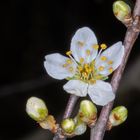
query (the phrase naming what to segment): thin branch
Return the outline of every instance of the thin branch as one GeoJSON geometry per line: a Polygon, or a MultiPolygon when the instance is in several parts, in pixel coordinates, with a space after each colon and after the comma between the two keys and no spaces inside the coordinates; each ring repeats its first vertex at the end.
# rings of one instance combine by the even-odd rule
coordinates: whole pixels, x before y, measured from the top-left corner
{"type": "Polygon", "coordinates": [[[70,97],[67,104],[63,118],[64,119],[65,119],[71,116],[73,109],[79,97],[74,95],[70,95],[70,97]]]}
{"type": "MultiPolygon", "coordinates": [[[[135,6],[133,14],[133,20],[134,18],[132,25],[129,27],[128,28],[125,36],[124,43],[123,43],[125,47],[125,54],[122,63],[118,69],[117,69],[112,78],[111,83],[115,94],[116,92],[120,81],[125,67],[128,59],[128,57],[135,42],[139,34],[140,30],[140,19],[139,21],[140,13],[140,0],[137,0],[135,6]]],[[[110,112],[113,106],[113,102],[112,102],[105,106],[104,106],[102,110],[98,120],[95,127],[91,129],[91,131],[90,140],[101,140],[103,139],[106,128],[107,123],[110,112]]]]}

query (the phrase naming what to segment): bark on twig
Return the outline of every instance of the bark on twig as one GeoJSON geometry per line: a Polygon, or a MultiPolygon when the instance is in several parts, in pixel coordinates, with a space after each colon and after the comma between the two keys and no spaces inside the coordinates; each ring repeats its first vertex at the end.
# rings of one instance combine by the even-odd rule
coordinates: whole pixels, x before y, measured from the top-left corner
{"type": "MultiPolygon", "coordinates": [[[[135,6],[133,14],[133,22],[131,26],[129,27],[128,28],[125,36],[124,43],[123,43],[125,47],[125,54],[123,58],[122,64],[119,67],[115,72],[113,75],[111,82],[114,92],[115,94],[116,92],[120,81],[125,67],[128,59],[128,57],[135,42],[139,34],[140,30],[140,0],[137,0],[135,6]]],[[[110,112],[112,108],[113,104],[113,102],[112,102],[105,106],[104,106],[101,112],[98,120],[95,127],[91,129],[91,131],[90,140],[101,140],[103,139],[106,128],[106,126],[110,112]]]]}
{"type": "Polygon", "coordinates": [[[74,95],[70,95],[70,97],[67,104],[63,118],[64,119],[65,119],[71,116],[73,109],[79,97],[74,95]]]}

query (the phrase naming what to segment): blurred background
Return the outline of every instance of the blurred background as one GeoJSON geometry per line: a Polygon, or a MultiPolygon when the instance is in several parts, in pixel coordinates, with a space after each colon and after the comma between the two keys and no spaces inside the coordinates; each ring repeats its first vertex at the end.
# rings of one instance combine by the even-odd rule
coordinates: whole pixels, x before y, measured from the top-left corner
{"type": "MultiPolygon", "coordinates": [[[[90,27],[96,34],[99,43],[104,43],[110,45],[120,40],[123,40],[125,35],[126,29],[113,15],[112,10],[112,0],[72,0],[63,2],[55,0],[6,0],[1,2],[1,22],[2,24],[1,28],[0,67],[0,135],[0,140],[52,140],[52,134],[47,131],[40,128],[37,123],[28,117],[25,111],[26,100],[33,95],[43,99],[46,103],[49,109],[49,112],[57,118],[57,121],[60,121],[64,111],[64,108],[70,95],[63,91],[62,86],[66,81],[55,80],[48,76],[43,66],[44,56],[51,53],[58,52],[64,54],[69,48],[71,39],[76,30],[81,27],[86,26],[90,27]]],[[[132,51],[119,87],[115,105],[123,105],[127,107],[129,111],[129,115],[127,121],[123,124],[106,133],[104,140],[122,140],[126,139],[131,140],[140,140],[139,132],[140,120],[140,53],[139,49],[140,39],[138,39],[132,51]]],[[[89,139],[89,128],[88,131],[82,136],[72,138],[72,140],[82,140],[89,139]]],[[[136,1],[131,1],[132,5],[136,1]]]]}

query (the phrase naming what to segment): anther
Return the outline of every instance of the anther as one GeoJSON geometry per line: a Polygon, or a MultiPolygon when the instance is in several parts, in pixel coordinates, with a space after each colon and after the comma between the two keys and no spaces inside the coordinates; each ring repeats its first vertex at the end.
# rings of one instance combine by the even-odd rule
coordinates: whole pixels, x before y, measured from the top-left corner
{"type": "Polygon", "coordinates": [[[68,66],[68,64],[64,64],[61,66],[66,67],[68,66]]]}
{"type": "Polygon", "coordinates": [[[86,72],[83,72],[82,75],[84,78],[87,78],[88,76],[86,72]]]}
{"type": "Polygon", "coordinates": [[[88,73],[91,73],[92,71],[92,69],[90,67],[88,70],[88,73]]]}
{"type": "Polygon", "coordinates": [[[83,47],[84,46],[84,42],[79,41],[77,42],[78,46],[83,47]]]}
{"type": "Polygon", "coordinates": [[[104,69],[103,65],[102,67],[101,65],[99,68],[99,71],[103,71],[104,69]]]}
{"type": "Polygon", "coordinates": [[[66,55],[70,56],[72,53],[72,51],[68,51],[67,50],[66,55]]]}
{"type": "Polygon", "coordinates": [[[95,79],[100,80],[102,77],[103,76],[97,75],[96,74],[95,79]]]}
{"type": "Polygon", "coordinates": [[[91,79],[90,82],[91,84],[95,84],[96,82],[96,80],[95,79],[91,79]]]}
{"type": "Polygon", "coordinates": [[[66,62],[68,64],[72,64],[72,61],[69,59],[67,59],[66,62]]]}
{"type": "Polygon", "coordinates": [[[101,46],[100,46],[102,50],[106,49],[107,48],[106,44],[101,44],[101,46]]]}
{"type": "Polygon", "coordinates": [[[69,67],[69,71],[72,72],[73,72],[74,68],[73,70],[73,67],[69,67]]]}
{"type": "Polygon", "coordinates": [[[89,64],[85,64],[84,66],[85,68],[89,68],[89,64]]]}
{"type": "Polygon", "coordinates": [[[78,70],[81,72],[83,70],[82,66],[78,66],[78,70]]]}
{"type": "Polygon", "coordinates": [[[111,74],[113,72],[113,68],[111,67],[108,69],[111,74]]]}
{"type": "Polygon", "coordinates": [[[113,61],[111,60],[109,61],[108,62],[109,65],[113,64],[113,61]]]}
{"type": "Polygon", "coordinates": [[[90,50],[86,50],[86,54],[89,56],[91,53],[91,51],[90,50]]]}
{"type": "Polygon", "coordinates": [[[73,58],[71,54],[72,54],[72,51],[68,51],[67,50],[66,55],[68,55],[73,62],[77,65],[77,63],[74,58],[73,58]]]}
{"type": "Polygon", "coordinates": [[[80,63],[83,63],[84,62],[84,58],[80,58],[80,63]]]}
{"type": "Polygon", "coordinates": [[[93,49],[98,50],[99,46],[97,43],[96,45],[91,46],[93,47],[93,49]]]}
{"type": "Polygon", "coordinates": [[[101,58],[99,58],[103,61],[106,61],[107,59],[107,57],[105,56],[101,56],[101,58]]]}

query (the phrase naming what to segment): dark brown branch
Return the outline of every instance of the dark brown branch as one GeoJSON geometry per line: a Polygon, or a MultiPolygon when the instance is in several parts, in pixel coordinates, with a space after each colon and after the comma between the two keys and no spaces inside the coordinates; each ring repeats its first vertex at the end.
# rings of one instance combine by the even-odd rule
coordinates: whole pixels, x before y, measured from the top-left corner
{"type": "Polygon", "coordinates": [[[64,114],[63,119],[70,117],[72,113],[74,107],[79,97],[74,95],[70,95],[70,97],[65,110],[64,114]]]}
{"type": "MultiPolygon", "coordinates": [[[[133,14],[133,22],[131,26],[129,27],[128,28],[125,36],[124,43],[123,43],[125,47],[125,54],[122,63],[118,69],[117,69],[112,78],[111,83],[115,94],[116,92],[120,81],[125,67],[128,59],[128,57],[135,42],[139,34],[140,25],[139,21],[140,22],[139,18],[140,14],[140,0],[137,0],[135,6],[133,14]]],[[[109,114],[112,108],[113,104],[113,102],[112,102],[105,106],[104,106],[102,110],[96,125],[95,127],[91,129],[91,133],[90,140],[101,140],[103,139],[106,128],[106,125],[108,120],[109,114]]]]}

